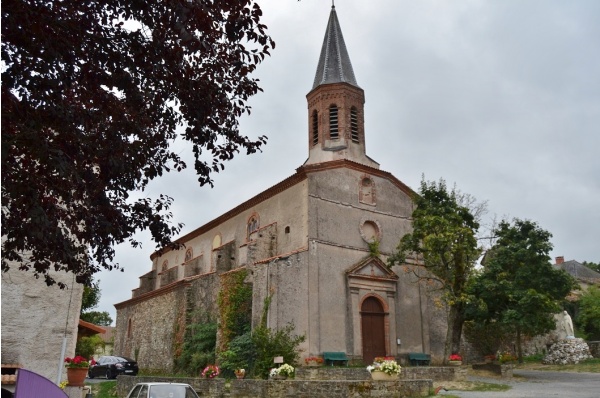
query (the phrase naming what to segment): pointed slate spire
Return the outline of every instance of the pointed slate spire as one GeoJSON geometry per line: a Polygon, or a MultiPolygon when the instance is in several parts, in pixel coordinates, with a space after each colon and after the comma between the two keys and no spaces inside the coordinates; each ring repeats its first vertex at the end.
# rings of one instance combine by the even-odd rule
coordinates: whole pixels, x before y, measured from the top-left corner
{"type": "Polygon", "coordinates": [[[337,83],[344,82],[359,87],[356,81],[337,16],[334,4],[331,11],[323,43],[319,61],[313,86],[313,89],[323,84],[337,83]]]}

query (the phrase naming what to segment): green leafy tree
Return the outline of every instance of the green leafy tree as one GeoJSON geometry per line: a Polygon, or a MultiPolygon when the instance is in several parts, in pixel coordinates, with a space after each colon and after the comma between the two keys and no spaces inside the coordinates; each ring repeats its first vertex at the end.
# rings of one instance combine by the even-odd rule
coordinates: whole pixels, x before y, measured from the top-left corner
{"type": "Polygon", "coordinates": [[[581,296],[579,302],[579,312],[576,319],[577,324],[582,330],[585,335],[585,338],[589,340],[600,340],[600,288],[591,285],[581,296]]]}
{"type": "Polygon", "coordinates": [[[80,314],[80,318],[84,321],[92,323],[96,325],[103,326],[111,326],[113,323],[113,319],[107,311],[89,311],[84,313],[80,314]]]}
{"type": "Polygon", "coordinates": [[[402,237],[396,251],[389,259],[388,265],[404,265],[411,256],[415,265],[412,269],[419,281],[439,287],[443,294],[448,310],[448,323],[445,347],[445,359],[452,353],[459,352],[465,307],[468,300],[466,289],[469,278],[481,253],[476,236],[479,226],[475,213],[483,211],[484,205],[475,206],[478,210],[474,211],[465,203],[474,204],[470,196],[462,194],[455,189],[449,192],[443,179],[438,182],[427,182],[422,180],[419,194],[414,199],[416,207],[412,215],[413,232],[402,237]]]}
{"type": "Polygon", "coordinates": [[[564,271],[555,269],[551,264],[549,254],[552,248],[550,241],[552,235],[531,221],[515,219],[512,223],[501,221],[494,231],[497,240],[484,258],[482,272],[476,277],[471,286],[472,301],[467,312],[470,319],[492,325],[496,324],[505,329],[513,332],[516,338],[519,361],[522,362],[521,340],[523,335],[532,336],[549,332],[556,327],[553,315],[561,310],[562,301],[575,286],[574,280],[564,271]]]}
{"type": "Polygon", "coordinates": [[[261,22],[262,10],[253,0],[202,1],[198,0],[67,0],[59,1],[5,0],[2,4],[1,35],[2,82],[1,87],[1,117],[2,271],[14,266],[44,279],[49,286],[56,283],[49,270],[63,270],[75,273],[80,281],[88,284],[95,272],[122,268],[114,260],[116,244],[128,241],[137,248],[136,232],[148,229],[159,248],[173,245],[171,238],[180,231],[181,224],[172,225],[169,209],[173,199],[168,196],[133,198],[130,194],[144,191],[150,181],[172,170],[181,171],[186,165],[171,144],[178,138],[190,142],[199,183],[213,185],[212,173],[223,170],[225,162],[239,152],[254,153],[266,142],[266,136],[250,139],[239,132],[238,118],[249,111],[248,100],[261,90],[252,74],[275,45],[261,22]]]}
{"type": "Polygon", "coordinates": [[[99,285],[100,281],[92,281],[89,286],[84,286],[84,289],[82,297],[82,304],[80,314],[80,319],[101,326],[109,326],[114,322],[107,311],[89,311],[97,307],[101,296],[101,291],[99,285]]]}

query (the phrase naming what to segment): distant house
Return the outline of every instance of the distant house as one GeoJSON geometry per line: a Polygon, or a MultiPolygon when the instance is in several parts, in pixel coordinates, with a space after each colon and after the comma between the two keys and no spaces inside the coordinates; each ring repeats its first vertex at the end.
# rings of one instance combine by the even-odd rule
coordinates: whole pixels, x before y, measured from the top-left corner
{"type": "Polygon", "coordinates": [[[114,333],[115,327],[111,326],[101,326],[106,332],[100,335],[105,345],[97,347],[95,354],[95,358],[106,355],[114,355],[114,333]]]}
{"type": "Polygon", "coordinates": [[[576,301],[581,293],[591,286],[600,286],[600,273],[597,272],[574,260],[565,261],[563,256],[555,257],[555,262],[554,266],[565,271],[573,277],[579,284],[580,290],[573,292],[569,298],[572,301],[576,301]]]}

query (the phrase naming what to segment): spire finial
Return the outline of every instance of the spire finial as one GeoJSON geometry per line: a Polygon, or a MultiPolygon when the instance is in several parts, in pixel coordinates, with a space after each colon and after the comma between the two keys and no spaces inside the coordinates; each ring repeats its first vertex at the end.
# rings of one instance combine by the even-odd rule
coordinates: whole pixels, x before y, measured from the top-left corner
{"type": "Polygon", "coordinates": [[[335,8],[334,0],[332,0],[332,8],[335,8]]]}

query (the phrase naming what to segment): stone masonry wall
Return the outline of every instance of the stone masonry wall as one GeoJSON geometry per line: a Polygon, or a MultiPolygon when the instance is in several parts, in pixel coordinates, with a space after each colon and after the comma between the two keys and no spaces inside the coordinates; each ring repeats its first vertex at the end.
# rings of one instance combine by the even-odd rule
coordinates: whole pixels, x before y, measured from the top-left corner
{"type": "Polygon", "coordinates": [[[169,291],[154,296],[150,292],[144,300],[134,300],[130,303],[119,304],[115,335],[115,354],[130,357],[138,361],[140,368],[156,370],[171,371],[173,367],[173,360],[177,355],[182,346],[185,330],[187,325],[209,317],[213,320],[217,320],[217,310],[216,299],[219,286],[218,279],[215,273],[200,276],[185,283],[179,282],[169,291]]]}
{"type": "Polygon", "coordinates": [[[117,396],[121,398],[125,397],[132,387],[139,382],[175,382],[191,384],[200,397],[211,397],[254,398],[258,397],[271,398],[294,397],[329,398],[400,397],[407,397],[428,396],[433,386],[432,380],[414,380],[382,381],[374,382],[370,380],[304,380],[294,379],[278,381],[246,379],[240,380],[181,378],[132,377],[128,376],[119,376],[117,382],[117,396]]]}
{"type": "Polygon", "coordinates": [[[65,380],[67,375],[60,363],[63,335],[67,337],[66,356],[74,356],[83,286],[73,282],[73,274],[61,272],[51,274],[55,279],[66,284],[69,288],[61,290],[58,286],[47,286],[42,279],[35,279],[30,272],[19,271],[15,265],[8,272],[2,272],[2,310],[1,341],[2,363],[19,363],[24,368],[56,381],[60,369],[65,380]]]}

